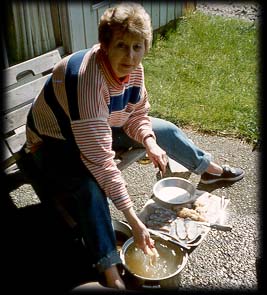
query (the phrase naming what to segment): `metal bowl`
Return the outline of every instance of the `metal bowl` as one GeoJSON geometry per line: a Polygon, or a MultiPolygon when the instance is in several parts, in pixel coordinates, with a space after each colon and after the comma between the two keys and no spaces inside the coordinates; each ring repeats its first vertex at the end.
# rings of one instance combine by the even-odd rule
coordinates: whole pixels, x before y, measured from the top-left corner
{"type": "Polygon", "coordinates": [[[132,237],[132,233],[131,228],[128,224],[122,221],[117,220],[113,219],[112,222],[112,226],[115,234],[116,242],[116,247],[118,252],[120,252],[121,249],[123,244],[131,237],[132,237]]]}
{"type": "Polygon", "coordinates": [[[177,177],[168,177],[160,180],[153,186],[153,190],[154,198],[155,202],[164,207],[171,209],[176,205],[180,205],[193,202],[196,198],[196,188],[192,183],[185,179],[177,177]]]}
{"type": "Polygon", "coordinates": [[[168,279],[173,277],[179,274],[184,268],[188,260],[188,253],[181,247],[179,245],[173,244],[158,237],[153,235],[150,236],[154,239],[152,240],[158,241],[162,244],[163,244],[165,248],[175,252],[175,257],[177,257],[177,265],[171,274],[166,274],[163,272],[157,277],[152,277],[141,275],[136,273],[131,269],[127,263],[126,258],[127,252],[131,247],[135,247],[134,240],[133,236],[130,238],[124,243],[120,252],[120,255],[123,265],[127,271],[129,273],[136,278],[147,282],[156,282],[168,279]]]}
{"type": "Polygon", "coordinates": [[[112,220],[112,226],[115,232],[116,234],[116,232],[120,232],[122,233],[129,238],[130,237],[132,236],[132,233],[130,225],[129,225],[125,222],[119,220],[113,219],[112,220]]]}

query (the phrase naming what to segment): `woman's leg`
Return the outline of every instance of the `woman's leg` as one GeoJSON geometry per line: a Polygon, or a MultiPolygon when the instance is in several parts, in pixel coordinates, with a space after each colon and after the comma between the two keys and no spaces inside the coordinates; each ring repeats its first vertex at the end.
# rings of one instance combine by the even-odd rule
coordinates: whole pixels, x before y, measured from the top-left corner
{"type": "Polygon", "coordinates": [[[160,147],[165,150],[168,156],[179,163],[186,167],[187,169],[196,174],[201,174],[200,183],[209,184],[221,181],[235,182],[243,178],[245,173],[241,168],[234,168],[227,165],[221,166],[211,160],[211,155],[196,146],[176,125],[161,119],[151,118],[152,120],[153,131],[155,132],[157,138],[157,142],[160,147]]]}
{"type": "Polygon", "coordinates": [[[112,127],[112,137],[113,141],[112,144],[112,148],[115,152],[116,151],[123,149],[129,149],[130,147],[137,148],[144,148],[144,146],[133,139],[130,138],[121,127],[112,127]]]}
{"type": "Polygon", "coordinates": [[[46,179],[46,187],[57,187],[59,191],[63,192],[68,196],[66,201],[72,205],[71,210],[78,222],[86,246],[88,250],[89,258],[92,263],[92,267],[105,275],[108,286],[113,287],[121,287],[123,283],[117,271],[116,264],[122,263],[117,252],[115,234],[113,228],[107,199],[92,175],[85,168],[77,155],[70,146],[61,143],[53,141],[53,144],[47,144],[36,152],[33,157],[38,167],[42,172],[42,176],[46,179]]]}
{"type": "Polygon", "coordinates": [[[103,192],[99,187],[95,180],[88,178],[83,184],[79,190],[75,192],[74,196],[77,203],[78,213],[79,218],[84,240],[90,254],[93,256],[94,266],[100,273],[104,273],[106,279],[106,283],[108,287],[123,289],[125,288],[124,284],[117,269],[116,265],[121,263],[121,261],[117,251],[115,234],[113,228],[107,199],[103,192]]]}
{"type": "MultiPolygon", "coordinates": [[[[197,174],[201,174],[208,169],[214,166],[211,160],[211,155],[198,148],[177,126],[170,122],[160,119],[151,117],[153,130],[156,136],[158,145],[165,151],[169,157],[178,162],[184,166],[189,170],[197,174]]],[[[119,150],[120,148],[139,147],[143,147],[142,144],[138,143],[126,135],[122,128],[112,128],[113,136],[113,150],[119,150]]],[[[221,168],[217,165],[219,169],[221,168]]]]}
{"type": "Polygon", "coordinates": [[[80,188],[73,193],[77,208],[77,215],[80,221],[81,229],[85,243],[86,244],[90,254],[93,258],[95,266],[100,272],[102,272],[113,265],[121,263],[121,261],[117,252],[115,234],[113,228],[107,199],[103,192],[99,187],[99,186],[93,178],[85,178],[82,182],[80,188]]]}
{"type": "Polygon", "coordinates": [[[168,156],[182,165],[192,172],[196,174],[201,174],[207,170],[210,165],[211,161],[211,155],[205,152],[199,148],[183,133],[181,129],[174,124],[165,120],[151,117],[152,126],[156,136],[158,145],[164,150],[165,150],[168,156]]]}

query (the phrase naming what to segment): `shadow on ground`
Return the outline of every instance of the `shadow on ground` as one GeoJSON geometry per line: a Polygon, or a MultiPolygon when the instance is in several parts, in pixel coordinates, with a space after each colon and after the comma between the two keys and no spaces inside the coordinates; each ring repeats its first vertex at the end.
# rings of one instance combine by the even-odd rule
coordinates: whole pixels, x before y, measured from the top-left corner
{"type": "Polygon", "coordinates": [[[5,258],[5,262],[1,262],[2,270],[2,279],[1,288],[5,289],[5,294],[14,294],[27,292],[27,294],[68,294],[71,289],[81,284],[96,280],[96,274],[88,268],[90,262],[80,241],[77,239],[52,208],[48,208],[42,204],[32,205],[18,209],[13,203],[9,195],[9,189],[16,183],[10,182],[6,177],[2,177],[2,190],[5,183],[4,188],[1,193],[0,215],[2,219],[2,225],[1,248],[5,258]]]}
{"type": "Polygon", "coordinates": [[[209,185],[200,183],[199,182],[196,188],[199,190],[208,191],[206,192],[213,193],[211,192],[220,188],[226,188],[231,186],[232,184],[232,183],[224,181],[222,181],[217,183],[211,184],[207,184],[209,185]]]}

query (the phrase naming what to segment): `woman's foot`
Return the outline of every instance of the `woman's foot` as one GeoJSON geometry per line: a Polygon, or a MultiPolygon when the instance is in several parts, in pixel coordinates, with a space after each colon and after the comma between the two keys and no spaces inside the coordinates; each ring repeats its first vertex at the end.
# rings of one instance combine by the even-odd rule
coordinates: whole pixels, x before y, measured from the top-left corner
{"type": "Polygon", "coordinates": [[[223,172],[223,168],[219,165],[213,162],[211,162],[208,167],[206,171],[204,172],[210,174],[221,175],[223,172]]]}
{"type": "Polygon", "coordinates": [[[243,178],[245,173],[244,172],[241,168],[235,168],[225,165],[223,165],[222,168],[222,173],[216,173],[206,172],[201,175],[201,177],[200,182],[204,184],[210,184],[215,183],[220,181],[235,182],[242,179],[243,178]]]}
{"type": "Polygon", "coordinates": [[[121,277],[117,268],[117,266],[111,266],[111,267],[105,270],[104,272],[106,280],[106,286],[110,288],[121,289],[123,290],[126,289],[125,285],[121,277]]]}

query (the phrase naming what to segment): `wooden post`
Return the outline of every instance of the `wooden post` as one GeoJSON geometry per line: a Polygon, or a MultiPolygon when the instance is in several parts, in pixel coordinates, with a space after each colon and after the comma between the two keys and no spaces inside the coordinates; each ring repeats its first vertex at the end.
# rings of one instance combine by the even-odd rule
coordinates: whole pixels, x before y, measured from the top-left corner
{"type": "Polygon", "coordinates": [[[183,2],[182,11],[182,15],[185,16],[189,13],[193,12],[196,8],[196,5],[197,1],[185,1],[183,2]]]}

